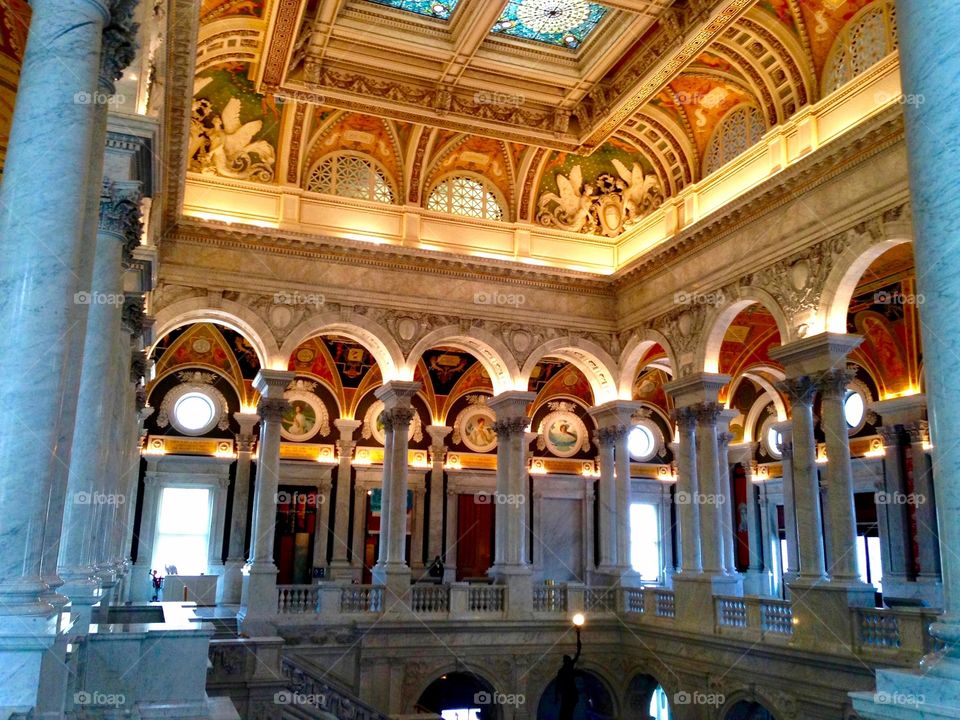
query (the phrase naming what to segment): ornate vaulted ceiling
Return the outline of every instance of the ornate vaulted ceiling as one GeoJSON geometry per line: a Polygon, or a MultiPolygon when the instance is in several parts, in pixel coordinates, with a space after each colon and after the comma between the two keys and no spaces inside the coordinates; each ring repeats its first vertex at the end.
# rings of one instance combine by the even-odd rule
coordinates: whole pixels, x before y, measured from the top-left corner
{"type": "Polygon", "coordinates": [[[827,64],[840,31],[867,5],[888,5],[882,0],[612,0],[601,5],[577,0],[204,0],[201,6],[188,169],[211,180],[247,181],[312,190],[321,159],[341,151],[371,159],[382,181],[377,198],[398,205],[427,207],[427,195],[444,178],[460,172],[484,178],[503,207],[502,221],[614,237],[662,203],[729,160],[731,150],[716,141],[728,117],[742,112],[749,133],[744,148],[821,98],[827,64]],[[619,214],[605,219],[602,211],[580,212],[587,195],[596,203],[616,193],[619,214]]]}

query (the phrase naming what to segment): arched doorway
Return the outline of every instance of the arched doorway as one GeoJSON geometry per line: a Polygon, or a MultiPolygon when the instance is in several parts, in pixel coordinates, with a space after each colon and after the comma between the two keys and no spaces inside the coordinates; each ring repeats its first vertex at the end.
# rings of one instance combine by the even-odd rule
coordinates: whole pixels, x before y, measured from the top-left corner
{"type": "Polygon", "coordinates": [[[645,674],[638,674],[632,680],[627,690],[624,714],[629,717],[641,720],[673,720],[668,695],[664,688],[653,676],[645,674]]]}
{"type": "Polygon", "coordinates": [[[498,720],[501,716],[496,703],[502,698],[487,681],[477,675],[466,672],[452,672],[441,676],[426,688],[416,703],[415,710],[421,712],[435,713],[445,720],[498,720]]]}
{"type": "MultiPolygon", "coordinates": [[[[573,720],[612,720],[615,716],[615,709],[612,697],[604,682],[596,675],[588,671],[578,670],[576,680],[579,699],[573,715],[573,720]]],[[[556,684],[556,680],[552,680],[547,686],[539,701],[537,712],[537,720],[556,720],[559,716],[559,698],[556,684]]]]}
{"type": "Polygon", "coordinates": [[[743,700],[738,702],[728,710],[724,717],[724,720],[776,720],[775,716],[760,703],[743,700]]]}

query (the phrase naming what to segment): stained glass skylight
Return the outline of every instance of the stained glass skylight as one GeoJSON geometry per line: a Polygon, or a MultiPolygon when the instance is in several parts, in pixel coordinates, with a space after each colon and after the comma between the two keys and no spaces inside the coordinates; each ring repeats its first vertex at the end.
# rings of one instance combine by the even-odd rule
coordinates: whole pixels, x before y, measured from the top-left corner
{"type": "Polygon", "coordinates": [[[368,0],[368,1],[425,16],[445,20],[449,19],[460,0],[368,0]]]}
{"type": "Polygon", "coordinates": [[[574,49],[580,46],[608,11],[602,4],[582,0],[510,0],[502,15],[493,27],[492,32],[574,49]]]}

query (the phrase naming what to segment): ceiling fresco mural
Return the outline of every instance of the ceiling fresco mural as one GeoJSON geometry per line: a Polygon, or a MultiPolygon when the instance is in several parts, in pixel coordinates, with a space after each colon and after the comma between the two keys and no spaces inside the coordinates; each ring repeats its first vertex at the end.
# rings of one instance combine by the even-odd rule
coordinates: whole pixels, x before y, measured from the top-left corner
{"type": "Polygon", "coordinates": [[[759,109],[767,127],[785,121],[805,105],[819,99],[820,77],[832,46],[848,21],[867,5],[885,0],[764,0],[724,5],[718,0],[703,5],[730,13],[728,21],[632,113],[627,113],[602,141],[588,147],[560,150],[550,144],[601,121],[615,107],[645,48],[699,18],[685,9],[671,13],[652,2],[646,13],[584,2],[531,0],[414,2],[407,0],[367,0],[330,7],[305,0],[284,5],[257,0],[205,0],[200,9],[201,37],[244,49],[244,61],[218,62],[207,53],[196,76],[187,172],[230,179],[303,186],[319,158],[342,151],[369,157],[384,168],[396,203],[411,202],[425,207],[430,191],[444,176],[461,170],[485,177],[507,203],[504,221],[543,224],[558,230],[615,237],[703,173],[703,160],[720,123],[733,108],[747,104],[759,109]],[[536,70],[518,49],[488,45],[492,38],[513,36],[529,48],[557,46],[558,57],[545,56],[536,70]],[[295,80],[319,71],[309,69],[311,55],[342,84],[312,95],[322,80],[295,80]],[[484,59],[484,70],[452,62],[457,54],[484,59]],[[456,54],[425,44],[426,26],[456,54]],[[504,126],[508,115],[529,131],[525,140],[504,126]],[[473,120],[461,127],[448,119],[460,108],[473,120]],[[427,23],[397,24],[398,9],[427,23]],[[407,104],[436,114],[428,121],[414,117],[407,104]],[[277,52],[297,42],[288,67],[277,52]],[[485,38],[464,29],[479,25],[492,28],[485,38]],[[348,28],[360,20],[365,24],[362,38],[348,28]],[[621,40],[629,34],[637,39],[632,45],[621,40]],[[283,13],[298,11],[297,21],[283,13]]]}

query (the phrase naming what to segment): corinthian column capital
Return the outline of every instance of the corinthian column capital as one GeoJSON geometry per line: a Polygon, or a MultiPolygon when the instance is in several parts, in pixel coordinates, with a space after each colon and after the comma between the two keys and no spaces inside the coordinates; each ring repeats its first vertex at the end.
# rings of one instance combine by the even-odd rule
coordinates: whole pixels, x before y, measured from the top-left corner
{"type": "Polygon", "coordinates": [[[125,69],[136,58],[138,25],[133,18],[139,0],[111,0],[109,10],[109,20],[104,28],[99,79],[101,86],[112,92],[114,82],[121,78],[125,69]]]}

